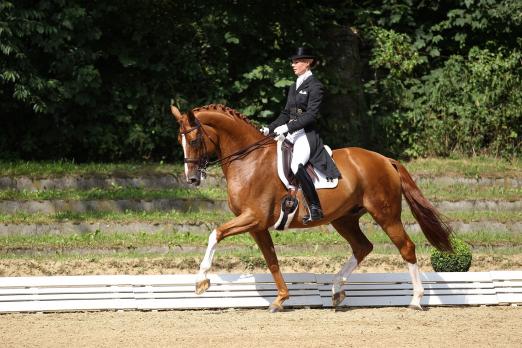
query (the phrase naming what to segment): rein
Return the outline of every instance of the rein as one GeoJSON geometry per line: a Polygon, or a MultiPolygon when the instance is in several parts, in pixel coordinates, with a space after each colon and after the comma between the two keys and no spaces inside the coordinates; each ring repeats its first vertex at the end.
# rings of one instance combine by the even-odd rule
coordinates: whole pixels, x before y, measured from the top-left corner
{"type": "Polygon", "coordinates": [[[196,119],[196,125],[193,127],[187,130],[180,131],[180,134],[185,135],[193,131],[197,131],[196,139],[190,142],[197,149],[203,148],[203,155],[198,156],[198,158],[184,158],[184,163],[198,163],[198,170],[202,176],[206,176],[207,166],[218,165],[216,164],[226,165],[236,160],[243,158],[252,152],[274,141],[273,137],[274,133],[267,135],[262,139],[251,144],[225,157],[213,161],[209,161],[209,158],[207,148],[199,129],[217,148],[217,145],[205,131],[198,119],[196,119]]]}
{"type": "MultiPolygon", "coordinates": [[[[218,164],[225,165],[242,158],[259,148],[260,148],[272,142],[273,138],[269,135],[258,141],[251,144],[244,148],[239,150],[232,154],[217,160],[208,162],[209,165],[213,165],[218,164]]],[[[210,137],[208,138],[212,141],[210,137]]]]}

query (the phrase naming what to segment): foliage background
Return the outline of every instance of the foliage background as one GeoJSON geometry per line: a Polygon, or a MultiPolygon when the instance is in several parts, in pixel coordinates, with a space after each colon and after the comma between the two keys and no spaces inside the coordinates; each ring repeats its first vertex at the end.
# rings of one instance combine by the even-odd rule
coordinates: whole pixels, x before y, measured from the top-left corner
{"type": "Polygon", "coordinates": [[[24,0],[0,1],[0,157],[5,160],[64,159],[78,161],[179,160],[181,155],[176,146],[176,126],[169,114],[168,107],[172,99],[183,109],[210,103],[225,103],[261,123],[267,123],[277,115],[284,103],[285,91],[294,79],[287,58],[297,46],[308,45],[320,55],[321,61],[316,71],[328,90],[320,126],[325,141],[333,146],[361,146],[397,157],[469,155],[520,156],[522,140],[522,31],[522,2],[515,0],[478,0],[284,1],[205,1],[199,0],[109,1],[44,0],[36,2],[24,0]]]}

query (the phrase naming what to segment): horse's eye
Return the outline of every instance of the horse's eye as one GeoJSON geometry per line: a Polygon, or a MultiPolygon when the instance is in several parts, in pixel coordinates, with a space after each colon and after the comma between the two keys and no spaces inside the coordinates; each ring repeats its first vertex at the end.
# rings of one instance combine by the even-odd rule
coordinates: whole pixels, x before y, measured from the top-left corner
{"type": "Polygon", "coordinates": [[[193,139],[195,140],[191,140],[190,143],[191,146],[195,147],[199,146],[200,142],[200,139],[193,139]]]}

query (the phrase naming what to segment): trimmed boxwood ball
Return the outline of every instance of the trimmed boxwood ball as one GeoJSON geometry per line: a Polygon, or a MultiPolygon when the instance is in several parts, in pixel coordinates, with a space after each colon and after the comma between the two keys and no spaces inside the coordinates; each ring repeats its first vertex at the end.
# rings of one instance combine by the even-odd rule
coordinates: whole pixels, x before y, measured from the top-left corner
{"type": "Polygon", "coordinates": [[[454,251],[453,253],[443,252],[432,248],[431,255],[431,262],[433,269],[437,272],[467,272],[471,265],[472,255],[470,246],[465,242],[455,237],[451,237],[451,241],[454,251]]]}

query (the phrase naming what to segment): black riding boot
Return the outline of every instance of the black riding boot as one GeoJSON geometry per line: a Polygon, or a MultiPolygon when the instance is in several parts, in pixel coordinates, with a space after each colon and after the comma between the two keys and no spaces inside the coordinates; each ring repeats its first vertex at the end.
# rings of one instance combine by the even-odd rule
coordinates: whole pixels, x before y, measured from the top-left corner
{"type": "Polygon", "coordinates": [[[323,214],[318,196],[314,185],[312,180],[304,168],[303,164],[300,164],[297,172],[295,175],[297,178],[302,189],[304,195],[308,203],[310,214],[305,216],[302,223],[306,224],[311,221],[319,220],[323,218],[323,214]]]}

